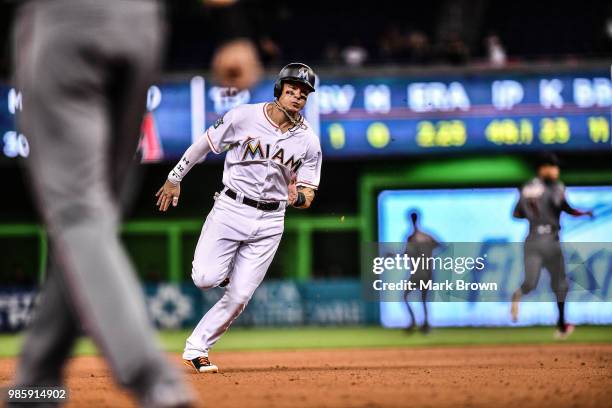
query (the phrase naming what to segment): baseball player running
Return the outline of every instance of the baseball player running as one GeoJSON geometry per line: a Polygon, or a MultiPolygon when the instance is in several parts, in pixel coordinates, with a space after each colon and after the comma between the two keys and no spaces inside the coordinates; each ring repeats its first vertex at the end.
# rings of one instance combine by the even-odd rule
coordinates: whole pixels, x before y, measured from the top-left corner
{"type": "Polygon", "coordinates": [[[551,153],[542,157],[537,167],[537,177],[530,181],[521,189],[520,197],[512,215],[517,218],[526,218],[529,222],[529,232],[525,240],[524,251],[524,260],[525,276],[523,284],[513,293],[511,310],[512,320],[516,322],[518,318],[518,307],[521,297],[534,289],[537,285],[542,267],[546,268],[551,275],[551,287],[556,295],[559,314],[555,339],[566,339],[573,331],[575,326],[565,323],[564,308],[568,288],[563,255],[559,240],[560,220],[561,212],[565,212],[573,216],[593,215],[593,211],[581,211],[573,208],[568,204],[565,194],[565,186],[559,180],[560,169],[557,157],[551,153]]]}
{"type": "MultiPolygon", "coordinates": [[[[411,257],[416,258],[422,256],[428,258],[432,257],[434,250],[440,246],[439,242],[431,235],[423,231],[418,225],[418,213],[413,210],[410,214],[412,226],[412,233],[408,236],[405,253],[411,257]]],[[[410,281],[419,283],[419,287],[422,282],[429,282],[432,278],[432,269],[429,267],[423,267],[418,269],[410,275],[410,281]]],[[[430,333],[430,327],[428,319],[427,303],[427,289],[421,287],[421,300],[423,305],[424,315],[423,325],[421,327],[421,331],[425,334],[430,333]]],[[[408,299],[411,290],[407,289],[404,293],[404,298],[410,317],[411,324],[405,329],[410,333],[416,326],[416,321],[415,316],[408,299]]]]}
{"type": "Polygon", "coordinates": [[[216,195],[216,201],[203,226],[192,264],[192,280],[201,289],[225,287],[225,294],[203,317],[187,340],[183,355],[185,364],[200,373],[215,373],[219,368],[209,361],[209,351],[243,310],[262,281],[278,247],[283,231],[286,205],[307,209],[313,201],[320,177],[322,155],[319,140],[300,112],[304,107],[310,92],[314,92],[315,74],[311,68],[301,63],[290,63],[281,70],[274,84],[274,102],[242,105],[229,111],[212,126],[187,150],[156,195],[159,211],[166,211],[170,205],[177,206],[180,193],[180,182],[194,164],[211,152],[218,154],[226,151],[223,178],[224,189],[216,195]]]}

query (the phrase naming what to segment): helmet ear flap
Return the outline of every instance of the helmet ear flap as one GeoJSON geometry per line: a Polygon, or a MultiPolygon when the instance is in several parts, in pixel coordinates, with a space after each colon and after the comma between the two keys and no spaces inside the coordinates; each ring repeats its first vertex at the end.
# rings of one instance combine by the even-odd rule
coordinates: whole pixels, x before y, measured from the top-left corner
{"type": "Polygon", "coordinates": [[[275,98],[279,98],[281,94],[282,90],[282,83],[281,79],[277,79],[274,86],[274,96],[275,98]]]}

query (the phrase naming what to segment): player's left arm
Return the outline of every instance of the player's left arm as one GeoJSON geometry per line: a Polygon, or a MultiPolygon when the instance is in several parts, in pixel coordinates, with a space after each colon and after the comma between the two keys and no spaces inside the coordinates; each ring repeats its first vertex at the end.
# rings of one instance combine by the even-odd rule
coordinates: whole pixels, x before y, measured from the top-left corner
{"type": "Polygon", "coordinates": [[[293,206],[297,208],[304,209],[309,208],[315,197],[315,190],[311,188],[307,187],[299,186],[297,190],[298,197],[294,203],[293,206]]]}
{"type": "Polygon", "coordinates": [[[310,207],[315,197],[315,192],[318,188],[320,178],[322,159],[322,154],[318,139],[317,137],[308,149],[302,165],[297,172],[295,186],[295,200],[290,201],[291,205],[300,209],[305,209],[310,207]]]}
{"type": "Polygon", "coordinates": [[[571,206],[565,199],[562,203],[561,210],[575,217],[584,216],[594,217],[594,214],[592,210],[581,210],[571,207],[571,206]]]}
{"type": "Polygon", "coordinates": [[[523,193],[522,189],[519,189],[519,199],[516,204],[513,211],[512,215],[515,219],[516,218],[522,219],[527,218],[526,215],[524,208],[525,206],[525,198],[523,197],[523,193]]]}
{"type": "Polygon", "coordinates": [[[575,217],[583,216],[587,215],[585,216],[593,217],[594,215],[592,210],[583,210],[577,209],[571,206],[568,202],[566,198],[565,191],[563,191],[562,196],[560,209],[565,212],[575,217]]]}
{"type": "Polygon", "coordinates": [[[315,195],[314,189],[306,187],[301,186],[297,187],[295,179],[292,179],[288,187],[288,203],[292,206],[296,208],[305,209],[309,207],[314,199],[315,195]]]}

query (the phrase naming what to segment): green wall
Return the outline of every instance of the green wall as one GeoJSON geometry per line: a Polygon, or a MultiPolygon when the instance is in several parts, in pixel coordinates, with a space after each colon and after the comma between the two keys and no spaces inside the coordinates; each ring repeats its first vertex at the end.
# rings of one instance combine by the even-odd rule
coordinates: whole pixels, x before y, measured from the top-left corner
{"type": "MultiPolygon", "coordinates": [[[[286,235],[282,253],[283,271],[285,277],[301,281],[309,280],[311,276],[313,253],[313,232],[331,233],[342,231],[358,231],[362,242],[374,242],[376,238],[376,209],[378,192],[387,189],[398,189],[455,187],[518,186],[531,177],[533,172],[529,164],[518,156],[479,156],[457,158],[433,157],[429,160],[411,164],[387,166],[383,164],[373,165],[362,173],[357,185],[359,205],[357,214],[345,216],[313,215],[306,212],[288,216],[286,220],[286,235]]],[[[188,264],[203,222],[201,219],[183,219],[167,220],[150,219],[127,222],[123,228],[124,240],[138,265],[162,265],[162,277],[174,282],[179,282],[188,278],[190,271],[188,264]]],[[[38,225],[28,224],[0,224],[0,238],[21,237],[37,237],[39,245],[38,266],[40,280],[44,279],[47,251],[47,245],[45,233],[38,225]]],[[[612,168],[595,170],[583,167],[564,171],[562,177],[566,184],[612,184],[612,168]]]]}

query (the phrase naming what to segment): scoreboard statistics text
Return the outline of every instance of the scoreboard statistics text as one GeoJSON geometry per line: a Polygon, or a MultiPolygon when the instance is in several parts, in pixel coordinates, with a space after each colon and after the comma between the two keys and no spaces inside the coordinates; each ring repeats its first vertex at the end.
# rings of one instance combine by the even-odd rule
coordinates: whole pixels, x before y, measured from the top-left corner
{"type": "Polygon", "coordinates": [[[612,100],[612,88],[608,71],[580,72],[558,75],[498,75],[418,78],[399,77],[393,78],[366,78],[350,81],[330,78],[322,82],[317,91],[321,141],[327,157],[402,155],[444,151],[492,151],[541,149],[564,150],[603,150],[611,148],[610,123],[612,100]]]}
{"type": "MultiPolygon", "coordinates": [[[[385,157],[437,153],[524,151],[535,150],[612,151],[610,132],[612,105],[612,87],[609,67],[585,69],[533,71],[465,71],[427,76],[406,74],[345,76],[324,74],[318,79],[317,90],[310,96],[304,114],[320,138],[324,155],[328,159],[385,157]]],[[[150,88],[147,97],[147,110],[143,121],[140,147],[143,162],[176,161],[193,141],[200,137],[206,128],[228,110],[241,104],[272,101],[274,79],[265,79],[252,89],[240,91],[219,87],[197,76],[183,80],[163,82],[150,88]]],[[[22,109],[22,98],[19,91],[7,85],[0,86],[0,97],[6,102],[0,112],[0,158],[27,157],[29,150],[27,136],[16,132],[14,115],[22,109]]]]}

